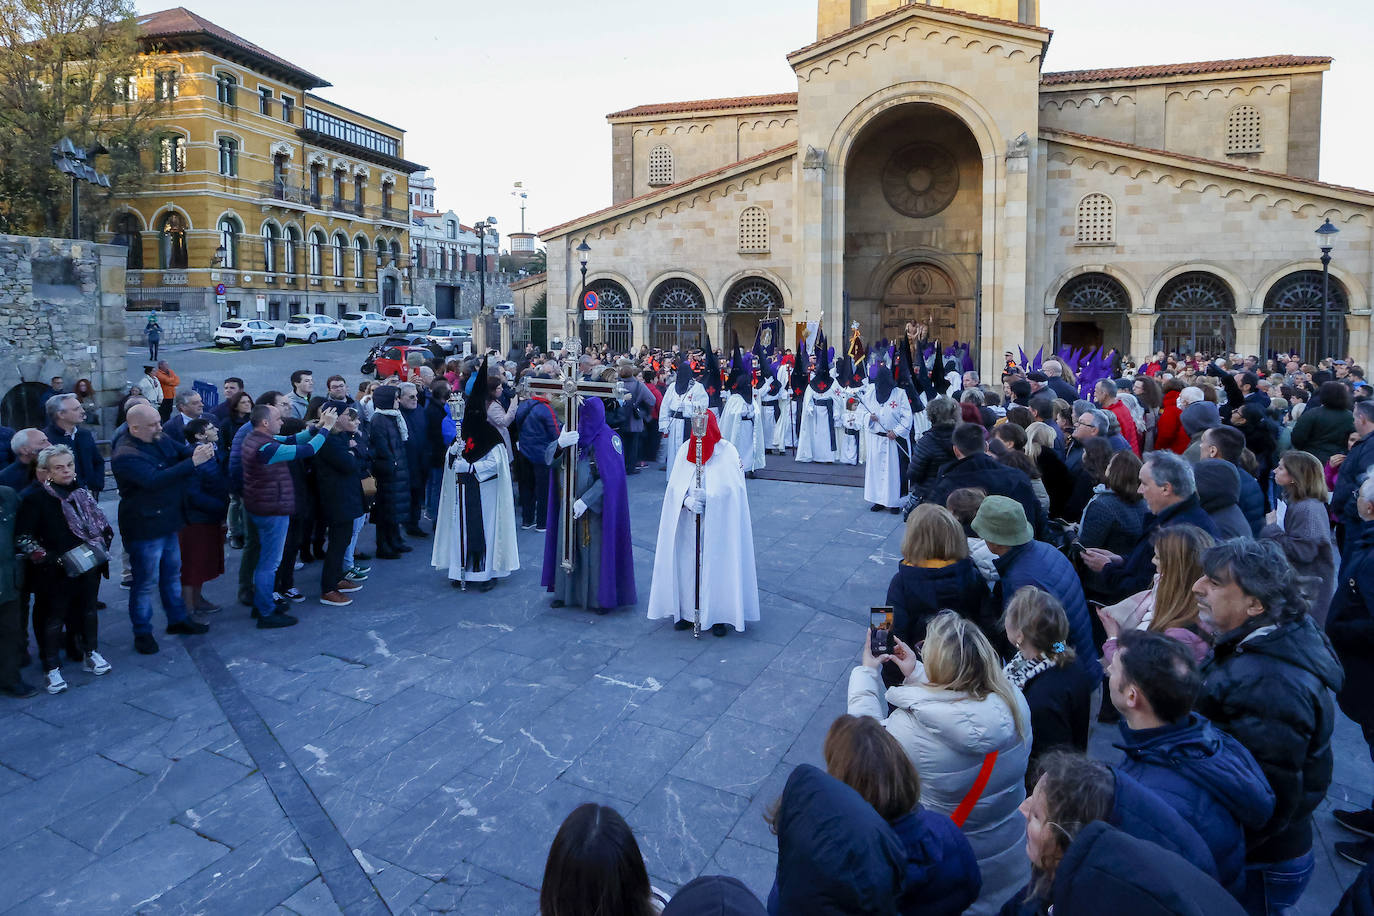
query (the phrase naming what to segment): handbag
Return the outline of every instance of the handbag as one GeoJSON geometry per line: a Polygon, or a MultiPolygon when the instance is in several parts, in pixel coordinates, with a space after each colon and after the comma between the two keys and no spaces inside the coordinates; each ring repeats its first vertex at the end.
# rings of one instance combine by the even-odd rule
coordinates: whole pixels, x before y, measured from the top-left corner
{"type": "Polygon", "coordinates": [[[103,546],[84,542],[60,555],[59,561],[67,576],[74,578],[99,567],[107,563],[109,559],[108,553],[103,546]]]}
{"type": "Polygon", "coordinates": [[[377,489],[376,477],[369,475],[360,479],[365,505],[371,505],[375,500],[377,489]]]}

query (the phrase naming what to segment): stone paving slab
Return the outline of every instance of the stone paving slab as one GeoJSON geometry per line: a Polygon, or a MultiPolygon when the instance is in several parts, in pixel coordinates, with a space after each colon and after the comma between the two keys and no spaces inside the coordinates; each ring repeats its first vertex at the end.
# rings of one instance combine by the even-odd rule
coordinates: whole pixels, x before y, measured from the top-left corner
{"type": "MultiPolygon", "coordinates": [[[[547,848],[566,813],[585,801],[613,805],[633,824],[654,884],[670,892],[700,873],[734,873],[763,898],[771,885],[777,844],[763,816],[797,763],[821,764],[821,743],[832,719],[844,710],[847,678],[864,634],[867,606],[881,599],[896,563],[901,519],[867,511],[853,490],[757,479],[749,483],[764,619],[743,634],[695,639],[635,610],[600,616],[553,608],[537,585],[541,536],[519,532],[524,569],[488,594],[455,591],[427,563],[427,540],[402,561],[375,563],[373,578],[347,609],[314,604],[317,565],[301,570],[296,581],[313,600],[298,606],[299,627],[259,632],[231,599],[239,554],[230,551],[227,576],[206,588],[210,597],[227,602],[206,638],[160,637],[161,654],[134,655],[125,610],[127,593],[103,582],[102,649],[115,671],[97,680],[68,667],[68,693],[0,704],[0,853],[10,865],[0,912],[277,913],[535,914],[547,848]]],[[[1336,733],[1337,781],[1318,815],[1319,867],[1299,913],[1327,914],[1356,869],[1331,857],[1331,844],[1346,837],[1328,813],[1333,806],[1365,804],[1374,788],[1374,769],[1358,729],[1342,719],[1336,733]]],[[[646,600],[663,476],[651,473],[629,478],[641,609],[646,600]]],[[[1093,751],[1111,757],[1113,730],[1097,728],[1093,751]]]]}

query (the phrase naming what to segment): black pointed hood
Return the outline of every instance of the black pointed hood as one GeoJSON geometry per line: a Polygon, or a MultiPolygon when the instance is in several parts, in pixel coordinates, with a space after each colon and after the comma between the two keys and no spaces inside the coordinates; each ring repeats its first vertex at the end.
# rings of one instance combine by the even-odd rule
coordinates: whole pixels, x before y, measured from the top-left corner
{"type": "Polygon", "coordinates": [[[487,409],[489,401],[489,380],[487,360],[483,359],[478,365],[470,393],[466,401],[461,434],[464,441],[463,459],[471,463],[483,458],[496,446],[502,444],[502,437],[487,417],[487,409]]]}
{"type": "Polygon", "coordinates": [[[833,386],[834,382],[830,372],[831,367],[827,343],[823,330],[818,329],[815,350],[815,369],[810,382],[810,387],[815,391],[822,394],[829,391],[833,386]]]}
{"type": "Polygon", "coordinates": [[[730,388],[732,392],[740,395],[746,403],[752,403],[754,391],[752,364],[750,356],[744,353],[737,346],[735,350],[730,388]]]}
{"type": "Polygon", "coordinates": [[[681,396],[687,394],[695,378],[695,374],[688,358],[685,354],[680,356],[677,366],[674,387],[675,392],[681,396]]]}
{"type": "Polygon", "coordinates": [[[853,358],[847,355],[838,360],[836,369],[838,384],[844,388],[849,388],[856,387],[856,381],[853,370],[853,358]]]}
{"type": "Polygon", "coordinates": [[[708,396],[708,406],[718,411],[722,408],[722,375],[718,358],[711,346],[709,334],[705,336],[704,357],[704,362],[701,380],[708,396]]]}

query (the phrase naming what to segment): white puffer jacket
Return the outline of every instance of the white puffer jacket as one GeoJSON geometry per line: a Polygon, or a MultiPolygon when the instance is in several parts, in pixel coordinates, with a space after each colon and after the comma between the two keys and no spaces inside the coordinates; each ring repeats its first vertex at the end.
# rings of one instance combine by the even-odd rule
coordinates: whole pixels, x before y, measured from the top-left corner
{"type": "Polygon", "coordinates": [[[905,749],[921,777],[921,804],[934,811],[951,816],[975,783],[986,755],[995,750],[998,754],[991,777],[962,828],[977,857],[983,880],[981,895],[966,914],[993,914],[1030,880],[1030,867],[1025,848],[1025,821],[1018,809],[1025,797],[1024,784],[1031,742],[1029,709],[1019,690],[1015,693],[1024,734],[1018,734],[1012,713],[1002,698],[994,694],[979,702],[965,695],[924,685],[924,670],[919,664],[907,684],[885,690],[879,670],[858,666],[851,674],[848,696],[848,713],[878,718],[905,749]],[[889,703],[896,708],[890,716],[885,714],[889,703]]]}

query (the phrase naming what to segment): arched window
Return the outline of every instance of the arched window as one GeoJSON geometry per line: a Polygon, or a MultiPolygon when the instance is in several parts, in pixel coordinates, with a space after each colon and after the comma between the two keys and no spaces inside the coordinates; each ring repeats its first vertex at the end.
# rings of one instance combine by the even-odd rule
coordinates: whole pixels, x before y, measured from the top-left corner
{"type": "Polygon", "coordinates": [[[236,139],[225,137],[221,137],[218,142],[219,166],[219,173],[223,176],[234,177],[238,176],[238,159],[239,145],[236,139]]]}
{"type": "Polygon", "coordinates": [[[143,266],[142,237],[138,218],[133,214],[126,211],[117,215],[114,219],[112,244],[127,246],[128,250],[126,256],[126,268],[130,270],[141,270],[143,266]]]}
{"type": "Polygon", "coordinates": [[[1261,349],[1266,353],[1298,353],[1304,362],[1317,363],[1319,359],[1345,353],[1347,344],[1346,314],[1349,306],[1348,292],[1340,281],[1331,277],[1324,295],[1323,274],[1316,269],[1291,272],[1276,283],[1265,296],[1261,349]],[[1324,300],[1326,304],[1326,347],[1322,346],[1322,314],[1324,300]]]}
{"type": "Polygon", "coordinates": [[[158,173],[168,174],[184,172],[186,167],[186,139],[180,135],[174,134],[165,134],[158,139],[158,173]]]}
{"type": "Polygon", "coordinates": [[[676,344],[683,350],[699,347],[704,343],[705,329],[704,313],[705,299],[699,288],[687,279],[673,278],[664,281],[655,288],[649,299],[649,324],[650,346],[666,350],[676,344]]]}
{"type": "Polygon", "coordinates": [[[279,238],[279,233],[275,224],[267,223],[262,227],[263,257],[263,270],[269,274],[275,274],[277,269],[277,245],[279,238]]]}
{"type": "Polygon", "coordinates": [[[601,279],[588,284],[587,291],[596,293],[599,300],[597,321],[589,325],[593,344],[606,343],[614,353],[630,351],[632,340],[631,304],[629,295],[621,284],[609,279],[601,279]]]}
{"type": "Polygon", "coordinates": [[[390,244],[390,254],[392,263],[400,267],[401,257],[401,250],[399,242],[393,239],[390,244]]]}
{"type": "Polygon", "coordinates": [[[1099,193],[1093,193],[1082,197],[1077,208],[1076,243],[1082,245],[1114,244],[1114,204],[1109,196],[1099,193]]]}
{"type": "Polygon", "coordinates": [[[320,230],[311,230],[309,237],[309,271],[312,276],[318,277],[322,275],[322,269],[323,249],[326,244],[326,239],[320,230]]]}
{"type": "Polygon", "coordinates": [[[1258,109],[1250,105],[1242,105],[1233,109],[1228,116],[1226,128],[1226,144],[1225,151],[1227,155],[1238,155],[1259,153],[1263,151],[1262,138],[1262,118],[1258,109]]]}
{"type": "Polygon", "coordinates": [[[333,239],[333,275],[337,278],[341,278],[344,274],[344,264],[345,252],[349,246],[346,237],[341,233],[336,233],[333,239]]]}
{"type": "Polygon", "coordinates": [[[386,243],[383,239],[379,238],[376,241],[376,265],[379,269],[384,265],[387,259],[388,251],[386,243]]]}
{"type": "Polygon", "coordinates": [[[771,314],[775,317],[781,314],[783,303],[781,292],[775,284],[763,277],[747,277],[733,284],[724,299],[725,331],[727,338],[733,333],[742,341],[750,341],[760,329],[760,320],[771,314]]]}
{"type": "Polygon", "coordinates": [[[217,77],[217,100],[222,104],[230,106],[236,106],[236,95],[238,82],[235,76],[229,73],[219,73],[217,77]]]}
{"type": "Polygon", "coordinates": [[[1234,324],[1235,296],[1229,285],[1213,274],[1203,271],[1189,271],[1172,278],[1161,290],[1154,306],[1158,316],[1154,336],[1156,349],[1183,355],[1202,352],[1212,355],[1230,350],[1234,346],[1235,334],[1234,324]]]}
{"type": "Polygon", "coordinates": [[[1055,300],[1060,314],[1056,326],[1056,348],[1063,346],[1090,348],[1101,347],[1123,353],[1128,350],[1130,341],[1130,297],[1123,285],[1107,273],[1084,273],[1065,283],[1055,300]]]}
{"type": "Polygon", "coordinates": [[[769,252],[769,223],[767,213],[761,206],[749,206],[742,211],[739,218],[739,251],[744,252],[769,252]]]}
{"type": "Polygon", "coordinates": [[[285,254],[284,265],[286,273],[295,276],[298,272],[298,250],[301,240],[299,230],[293,226],[287,226],[285,240],[285,254]]]}
{"type": "Polygon", "coordinates": [[[161,269],[186,269],[188,265],[187,240],[186,235],[188,227],[184,218],[178,212],[170,212],[163,217],[159,227],[159,265],[161,269]]]}
{"type": "Polygon", "coordinates": [[[226,216],[221,218],[218,225],[219,237],[219,244],[224,250],[224,258],[220,265],[224,269],[237,269],[239,262],[239,237],[242,229],[237,219],[231,216],[226,216]]]}
{"type": "Polygon", "coordinates": [[[367,258],[367,240],[360,235],[353,240],[353,276],[360,280],[365,276],[365,270],[363,265],[367,258]]]}
{"type": "Polygon", "coordinates": [[[648,160],[648,185],[653,186],[661,186],[673,184],[673,155],[671,149],[664,144],[651,149],[648,160]]]}

